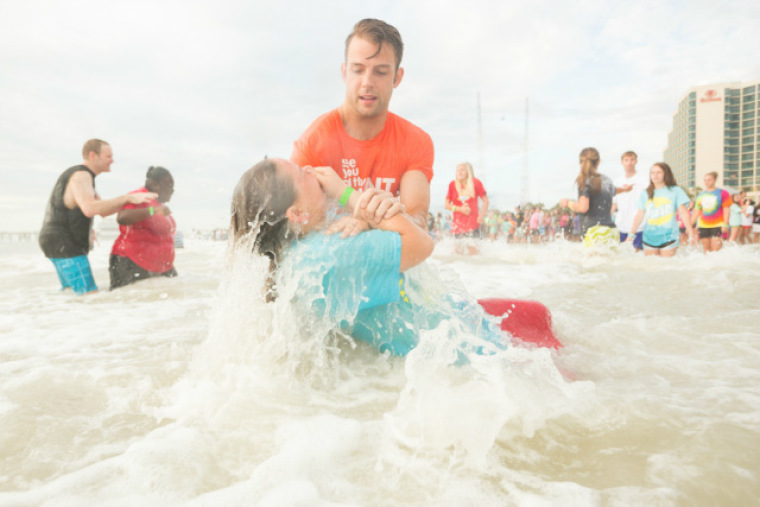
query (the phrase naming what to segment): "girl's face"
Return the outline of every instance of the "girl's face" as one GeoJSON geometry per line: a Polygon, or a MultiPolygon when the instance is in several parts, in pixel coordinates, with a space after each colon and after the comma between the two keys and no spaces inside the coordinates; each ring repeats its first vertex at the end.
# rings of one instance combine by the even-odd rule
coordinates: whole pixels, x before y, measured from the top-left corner
{"type": "Polygon", "coordinates": [[[468,177],[468,170],[466,166],[464,165],[458,165],[456,169],[456,179],[460,181],[465,181],[468,177]]]}
{"type": "Polygon", "coordinates": [[[654,164],[650,170],[650,176],[652,183],[656,186],[660,186],[664,184],[664,170],[660,167],[654,164]]]}
{"type": "Polygon", "coordinates": [[[299,210],[295,220],[300,226],[302,231],[306,232],[320,228],[325,220],[328,203],[328,198],[310,167],[302,168],[287,160],[281,159],[275,159],[278,176],[290,179],[295,189],[296,199],[292,207],[299,210]]]}

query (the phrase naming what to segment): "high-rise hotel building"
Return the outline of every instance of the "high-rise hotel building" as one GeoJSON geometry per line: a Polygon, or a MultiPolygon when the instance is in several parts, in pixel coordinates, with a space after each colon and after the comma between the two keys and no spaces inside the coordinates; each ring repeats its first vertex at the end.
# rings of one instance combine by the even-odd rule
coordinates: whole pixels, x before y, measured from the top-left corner
{"type": "Polygon", "coordinates": [[[672,168],[677,182],[688,191],[693,192],[699,187],[704,187],[703,178],[706,173],[715,171],[719,174],[718,187],[725,186],[735,190],[745,189],[756,202],[760,202],[760,131],[757,124],[760,119],[760,80],[726,83],[692,87],[680,102],[673,120],[673,128],[668,137],[668,144],[663,158],[672,168]]]}

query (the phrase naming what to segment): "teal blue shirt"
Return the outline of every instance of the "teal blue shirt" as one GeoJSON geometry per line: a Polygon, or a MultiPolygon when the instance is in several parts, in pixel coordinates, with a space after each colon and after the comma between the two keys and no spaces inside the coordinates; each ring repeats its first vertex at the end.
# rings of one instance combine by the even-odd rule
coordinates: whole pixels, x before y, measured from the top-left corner
{"type": "MultiPolygon", "coordinates": [[[[420,331],[436,328],[444,320],[451,321],[451,333],[468,336],[476,335],[499,348],[505,347],[500,330],[487,318],[479,305],[465,295],[450,291],[437,279],[439,286],[424,288],[422,281],[399,273],[401,245],[400,236],[394,232],[374,230],[344,239],[338,235],[310,234],[293,244],[288,250],[277,272],[276,278],[277,284],[298,283],[297,304],[304,305],[319,318],[329,318],[356,339],[369,343],[382,352],[387,351],[394,355],[405,355],[418,344],[420,331]]],[[[462,344],[462,348],[484,353],[489,344],[462,344]]]]}
{"type": "Polygon", "coordinates": [[[681,187],[673,186],[654,190],[653,198],[649,199],[647,191],[642,191],[638,203],[638,209],[645,210],[643,237],[643,242],[649,245],[656,246],[664,245],[669,242],[679,240],[679,231],[677,219],[677,210],[680,205],[685,205],[689,204],[689,198],[681,187]]]}

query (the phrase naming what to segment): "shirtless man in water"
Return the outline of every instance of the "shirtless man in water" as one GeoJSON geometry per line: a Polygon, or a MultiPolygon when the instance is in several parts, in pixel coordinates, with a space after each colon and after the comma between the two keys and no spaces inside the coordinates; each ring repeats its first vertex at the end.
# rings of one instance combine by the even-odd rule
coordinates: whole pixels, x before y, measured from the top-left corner
{"type": "MultiPolygon", "coordinates": [[[[358,22],[346,40],[345,60],[341,67],[341,73],[345,86],[345,99],[339,107],[317,118],[295,143],[291,161],[300,166],[330,166],[351,187],[363,191],[359,207],[368,209],[378,222],[404,210],[421,228],[426,228],[430,199],[430,181],[433,176],[433,144],[429,135],[418,127],[388,110],[393,91],[402,81],[404,70],[400,65],[403,53],[403,43],[397,29],[381,20],[365,19],[358,22]]],[[[343,216],[327,232],[341,232],[345,235],[354,235],[368,228],[366,222],[343,216]]]]}

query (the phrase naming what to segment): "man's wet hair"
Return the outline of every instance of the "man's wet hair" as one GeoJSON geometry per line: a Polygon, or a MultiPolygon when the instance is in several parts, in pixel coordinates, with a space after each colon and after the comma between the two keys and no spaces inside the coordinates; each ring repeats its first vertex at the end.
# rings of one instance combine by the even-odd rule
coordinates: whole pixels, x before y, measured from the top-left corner
{"type": "Polygon", "coordinates": [[[360,21],[355,24],[353,30],[348,36],[345,43],[345,54],[344,58],[347,58],[347,54],[350,43],[356,35],[357,36],[379,45],[377,51],[372,57],[376,56],[382,49],[383,43],[388,43],[394,52],[396,63],[395,71],[399,69],[403,54],[404,45],[399,31],[391,25],[383,21],[376,19],[368,18],[360,21]]]}

